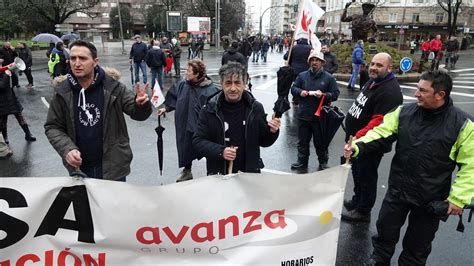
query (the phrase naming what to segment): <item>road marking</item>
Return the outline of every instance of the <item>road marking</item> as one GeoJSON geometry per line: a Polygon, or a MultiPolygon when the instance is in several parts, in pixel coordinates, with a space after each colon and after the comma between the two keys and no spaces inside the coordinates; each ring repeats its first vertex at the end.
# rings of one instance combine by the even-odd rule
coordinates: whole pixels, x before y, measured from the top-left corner
{"type": "Polygon", "coordinates": [[[456,78],[455,80],[454,78],[453,83],[459,83],[470,84],[474,84],[474,81],[464,81],[466,80],[458,81],[456,78]]]}
{"type": "MultiPolygon", "coordinates": [[[[470,90],[474,90],[474,87],[472,86],[467,86],[457,85],[453,85],[453,88],[466,89],[470,90]]],[[[474,82],[465,82],[461,81],[457,82],[458,81],[453,81],[453,83],[459,83],[464,84],[462,83],[467,83],[469,84],[474,83],[474,82]]],[[[404,83],[406,84],[413,85],[417,85],[417,83],[404,83]]],[[[416,87],[412,87],[415,88],[416,90],[416,87]]]]}
{"type": "MultiPolygon", "coordinates": [[[[452,92],[449,94],[454,95],[461,96],[470,97],[474,97],[474,94],[461,93],[457,92],[452,92]]],[[[399,86],[402,88],[404,88],[414,90],[418,90],[416,89],[418,88],[409,86],[401,85],[399,86]]]]}
{"type": "Polygon", "coordinates": [[[279,79],[275,78],[257,87],[254,88],[257,90],[265,90],[276,85],[277,84],[277,80],[279,79]]]}
{"type": "Polygon", "coordinates": [[[49,104],[45,98],[46,97],[41,97],[41,99],[45,106],[49,109],[50,105],[49,104]]]}
{"type": "MultiPolygon", "coordinates": [[[[403,95],[403,99],[406,100],[416,100],[416,98],[409,96],[401,94],[403,95]]],[[[343,85],[346,85],[347,87],[348,83],[349,82],[338,81],[336,82],[343,85]]],[[[360,88],[360,86],[355,84],[355,87],[360,88]]],[[[400,87],[402,87],[401,85],[400,87]]]]}
{"type": "Polygon", "coordinates": [[[454,80],[472,80],[474,79],[474,73],[473,75],[473,76],[457,76],[459,77],[454,78],[454,80]]]}
{"type": "Polygon", "coordinates": [[[459,77],[474,76],[474,73],[462,73],[457,76],[459,77]]]}
{"type": "Polygon", "coordinates": [[[458,73],[461,72],[465,72],[474,70],[474,68],[468,68],[470,69],[465,69],[451,70],[450,72],[458,73]]]}

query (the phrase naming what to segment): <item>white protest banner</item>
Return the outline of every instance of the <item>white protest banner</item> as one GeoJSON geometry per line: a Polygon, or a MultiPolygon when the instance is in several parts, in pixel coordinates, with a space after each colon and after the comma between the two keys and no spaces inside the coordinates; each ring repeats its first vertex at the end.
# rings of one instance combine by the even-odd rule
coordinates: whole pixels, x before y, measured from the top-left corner
{"type": "Polygon", "coordinates": [[[243,174],[203,177],[196,180],[156,187],[138,186],[119,182],[91,179],[61,178],[0,178],[0,266],[23,265],[101,265],[157,265],[161,264],[242,265],[335,265],[337,245],[344,189],[349,170],[349,166],[338,166],[320,172],[301,175],[243,174]]]}
{"type": "Polygon", "coordinates": [[[158,81],[155,81],[155,85],[154,86],[152,95],[151,100],[152,105],[156,108],[157,108],[162,104],[164,103],[165,99],[158,81]]]}
{"type": "Polygon", "coordinates": [[[298,19],[296,26],[295,37],[296,40],[303,38],[307,39],[311,44],[314,49],[319,52],[321,48],[321,44],[319,40],[315,34],[318,20],[324,15],[325,11],[322,9],[315,3],[311,0],[304,0],[302,2],[298,19]]]}

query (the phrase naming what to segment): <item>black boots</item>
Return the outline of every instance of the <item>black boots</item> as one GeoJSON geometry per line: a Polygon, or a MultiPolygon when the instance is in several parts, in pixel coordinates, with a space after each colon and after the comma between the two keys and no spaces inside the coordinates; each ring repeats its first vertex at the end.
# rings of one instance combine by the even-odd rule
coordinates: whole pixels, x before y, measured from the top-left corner
{"type": "Polygon", "coordinates": [[[27,124],[23,124],[25,125],[21,125],[22,128],[25,133],[25,140],[27,140],[29,142],[36,141],[36,137],[34,137],[31,133],[27,124]]]}
{"type": "Polygon", "coordinates": [[[181,174],[176,181],[177,182],[181,182],[191,180],[193,179],[193,175],[192,174],[191,169],[184,168],[181,173],[181,174]]]}

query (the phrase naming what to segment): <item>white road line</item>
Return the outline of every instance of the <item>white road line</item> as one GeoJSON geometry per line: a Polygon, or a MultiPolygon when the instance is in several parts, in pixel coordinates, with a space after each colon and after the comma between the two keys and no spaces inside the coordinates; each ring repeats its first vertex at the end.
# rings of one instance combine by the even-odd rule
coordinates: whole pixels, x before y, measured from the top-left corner
{"type": "Polygon", "coordinates": [[[465,69],[451,70],[450,72],[458,73],[463,72],[471,71],[474,70],[474,68],[468,68],[470,69],[465,69]]]}
{"type": "Polygon", "coordinates": [[[50,106],[46,99],[43,97],[41,97],[41,99],[45,106],[49,109],[49,105],[50,106]]]}
{"type": "Polygon", "coordinates": [[[474,75],[472,76],[459,76],[453,79],[456,80],[474,80],[474,75]]]}
{"type": "MultiPolygon", "coordinates": [[[[416,100],[416,98],[410,96],[404,95],[403,94],[403,99],[406,100],[416,100]]],[[[338,81],[336,82],[343,85],[346,85],[347,87],[348,82],[338,81]]],[[[359,88],[359,85],[355,85],[355,87],[359,88]]],[[[402,87],[401,85],[400,87],[402,87]]]]}
{"type": "Polygon", "coordinates": [[[460,77],[474,76],[474,73],[462,73],[457,76],[460,77]]]}
{"type": "MultiPolygon", "coordinates": [[[[453,88],[466,89],[470,90],[474,90],[474,87],[472,86],[467,86],[457,85],[453,85],[453,88]]],[[[466,83],[470,83],[468,84],[474,83],[474,82],[464,82],[460,81],[460,82],[453,81],[453,83],[459,83],[461,84],[466,83]]],[[[416,85],[417,85],[417,83],[405,83],[403,84],[416,85]]],[[[412,87],[416,89],[416,87],[412,87]]]]}
{"type": "Polygon", "coordinates": [[[455,79],[454,78],[453,83],[457,83],[470,84],[474,84],[474,81],[459,80],[455,79]]]}
{"type": "Polygon", "coordinates": [[[277,170],[267,169],[263,168],[262,170],[261,168],[261,172],[263,172],[273,174],[288,175],[292,174],[288,172],[279,171],[277,170]]]}
{"type": "MultiPolygon", "coordinates": [[[[453,92],[452,90],[451,95],[455,95],[460,96],[470,97],[474,98],[474,94],[463,93],[457,92],[453,92]]],[[[404,85],[400,85],[401,88],[404,88],[413,90],[417,90],[417,88],[415,87],[408,86],[404,85]]]]}
{"type": "Polygon", "coordinates": [[[275,78],[271,80],[266,82],[263,84],[254,88],[257,90],[265,90],[271,87],[273,87],[277,84],[277,80],[279,79],[275,78]]]}

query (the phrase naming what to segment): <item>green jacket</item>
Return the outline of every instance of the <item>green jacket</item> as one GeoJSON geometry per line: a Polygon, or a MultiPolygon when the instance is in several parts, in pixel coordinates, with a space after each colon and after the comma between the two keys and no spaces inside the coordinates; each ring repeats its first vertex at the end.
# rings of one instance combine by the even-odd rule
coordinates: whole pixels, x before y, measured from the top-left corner
{"type": "Polygon", "coordinates": [[[370,131],[363,137],[355,141],[355,156],[376,150],[380,150],[396,141],[396,152],[392,161],[389,178],[389,189],[397,195],[402,200],[419,206],[423,206],[434,200],[446,200],[460,207],[470,204],[474,194],[474,125],[469,116],[454,106],[451,99],[442,108],[431,112],[418,107],[416,103],[398,107],[397,109],[385,116],[382,124],[370,131]],[[456,165],[459,167],[456,180],[451,185],[451,177],[456,165]]]}
{"type": "MultiPolygon", "coordinates": [[[[126,122],[123,113],[125,113],[135,120],[142,121],[146,120],[152,113],[151,103],[149,102],[141,107],[135,104],[135,94],[124,85],[118,81],[117,71],[109,69],[105,69],[106,74],[103,82],[104,94],[104,116],[105,118],[103,126],[103,159],[102,163],[104,179],[113,180],[126,176],[130,173],[130,164],[133,156],[129,143],[129,139],[126,122]]],[[[75,142],[74,109],[72,88],[64,76],[60,76],[55,89],[56,91],[50,104],[47,120],[44,126],[46,135],[49,141],[60,156],[63,159],[63,163],[70,173],[74,170],[64,159],[70,150],[77,149],[75,142]]]]}

